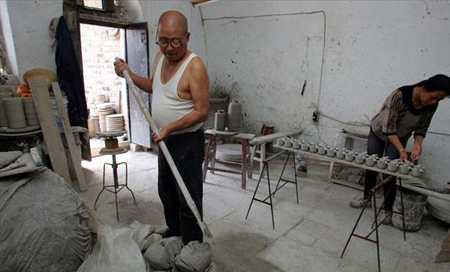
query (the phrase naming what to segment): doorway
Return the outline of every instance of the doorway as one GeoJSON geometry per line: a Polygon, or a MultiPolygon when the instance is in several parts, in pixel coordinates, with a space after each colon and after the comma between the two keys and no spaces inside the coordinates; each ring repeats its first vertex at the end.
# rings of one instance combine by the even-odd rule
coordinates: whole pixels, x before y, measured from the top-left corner
{"type": "Polygon", "coordinates": [[[93,157],[97,156],[101,148],[105,146],[103,140],[96,136],[98,132],[113,131],[125,131],[125,134],[119,138],[119,146],[125,146],[129,145],[128,137],[130,129],[128,119],[128,105],[125,80],[116,76],[113,65],[116,56],[125,60],[125,31],[117,27],[109,27],[97,25],[80,23],[80,34],[83,70],[83,76],[85,88],[85,95],[89,113],[88,124],[90,140],[91,154],[93,157]]]}
{"type": "MultiPolygon", "coordinates": [[[[89,112],[88,123],[92,156],[97,156],[104,144],[103,140],[97,137],[97,133],[107,131],[125,131],[124,135],[119,138],[119,147],[125,147],[132,143],[141,146],[151,148],[151,135],[150,128],[135,99],[131,97],[125,79],[116,76],[113,65],[116,57],[124,59],[128,64],[131,70],[138,75],[144,77],[149,77],[148,48],[148,28],[147,23],[131,24],[119,24],[83,19],[79,24],[81,51],[81,58],[86,100],[89,112]]],[[[150,97],[147,93],[139,92],[144,102],[146,109],[150,111],[150,97]]]]}

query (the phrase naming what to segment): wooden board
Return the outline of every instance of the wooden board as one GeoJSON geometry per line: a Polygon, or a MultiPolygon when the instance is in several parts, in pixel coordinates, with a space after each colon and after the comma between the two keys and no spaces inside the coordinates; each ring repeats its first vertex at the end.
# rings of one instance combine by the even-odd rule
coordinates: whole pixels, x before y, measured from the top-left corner
{"type": "Polygon", "coordinates": [[[63,178],[68,184],[72,186],[67,160],[63,144],[61,138],[59,130],[56,123],[55,117],[53,116],[51,102],[46,80],[42,77],[37,77],[33,78],[29,78],[29,84],[33,94],[33,99],[41,127],[53,170],[63,178]]]}
{"type": "Polygon", "coordinates": [[[333,162],[348,166],[350,166],[367,170],[371,170],[377,172],[389,175],[398,177],[403,179],[416,181],[420,179],[409,175],[405,175],[398,172],[392,172],[385,169],[380,169],[374,166],[373,167],[362,164],[358,164],[354,162],[349,162],[343,159],[338,159],[335,157],[328,157],[328,156],[301,150],[277,145],[274,145],[274,148],[276,148],[297,153],[303,156],[319,160],[333,162]]]}
{"type": "Polygon", "coordinates": [[[301,130],[296,130],[298,131],[280,132],[276,133],[262,136],[259,136],[253,139],[250,143],[250,144],[255,145],[265,143],[272,142],[278,138],[296,135],[301,133],[303,131],[301,130]]]}
{"type": "Polygon", "coordinates": [[[52,85],[54,95],[59,112],[63,127],[65,136],[68,144],[69,150],[69,155],[71,159],[76,177],[79,187],[81,191],[87,191],[87,186],[85,180],[84,174],[81,165],[81,153],[79,148],[77,148],[75,140],[72,131],[68,116],[63,103],[63,100],[59,85],[57,82],[53,82],[52,85]]]}

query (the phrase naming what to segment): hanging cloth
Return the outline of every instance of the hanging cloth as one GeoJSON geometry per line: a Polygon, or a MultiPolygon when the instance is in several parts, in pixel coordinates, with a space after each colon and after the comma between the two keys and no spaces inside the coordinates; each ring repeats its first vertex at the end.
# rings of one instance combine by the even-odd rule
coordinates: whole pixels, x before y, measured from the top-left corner
{"type": "Polygon", "coordinates": [[[58,80],[62,89],[66,94],[68,98],[68,113],[71,126],[81,126],[87,128],[87,120],[88,116],[86,103],[84,86],[81,74],[79,63],[77,58],[72,40],[65,17],[61,15],[56,31],[56,37],[57,45],[55,58],[57,69],[57,74],[58,80]]]}

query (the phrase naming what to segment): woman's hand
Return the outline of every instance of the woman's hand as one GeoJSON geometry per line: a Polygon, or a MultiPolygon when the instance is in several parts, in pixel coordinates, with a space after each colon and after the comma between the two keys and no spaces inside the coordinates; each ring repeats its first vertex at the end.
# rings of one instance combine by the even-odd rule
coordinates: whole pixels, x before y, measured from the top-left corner
{"type": "Polygon", "coordinates": [[[152,132],[152,137],[155,144],[157,144],[162,141],[165,141],[168,137],[170,133],[169,129],[167,127],[163,127],[160,129],[160,133],[158,135],[156,132],[152,132]]]}
{"type": "Polygon", "coordinates": [[[422,146],[421,143],[414,142],[412,151],[411,155],[411,159],[412,161],[416,161],[419,160],[422,150],[422,146]]]}
{"type": "Polygon", "coordinates": [[[130,70],[127,64],[124,60],[120,59],[119,61],[115,61],[114,64],[115,72],[118,76],[123,77],[123,71],[126,70],[130,72],[130,70]]]}
{"type": "Polygon", "coordinates": [[[403,149],[400,153],[400,157],[399,160],[400,162],[404,162],[404,161],[408,160],[408,155],[406,151],[406,150],[403,149]]]}

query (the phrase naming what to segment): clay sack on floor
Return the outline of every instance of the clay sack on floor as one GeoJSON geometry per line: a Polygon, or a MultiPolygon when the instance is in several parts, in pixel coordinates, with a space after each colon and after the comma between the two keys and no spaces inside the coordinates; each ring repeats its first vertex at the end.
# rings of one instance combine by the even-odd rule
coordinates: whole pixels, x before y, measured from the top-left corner
{"type": "Polygon", "coordinates": [[[211,264],[207,269],[205,272],[218,272],[218,270],[214,262],[211,262],[211,264]]]}
{"type": "Polygon", "coordinates": [[[160,241],[163,239],[161,235],[156,233],[154,233],[144,239],[140,245],[139,245],[141,252],[145,252],[149,247],[155,243],[160,241]]]}
{"type": "Polygon", "coordinates": [[[212,249],[209,243],[200,243],[197,241],[191,241],[182,249],[180,254],[175,258],[175,264],[178,269],[184,272],[204,272],[210,266],[212,257],[211,258],[211,253],[212,249]]]}
{"type": "Polygon", "coordinates": [[[7,152],[0,152],[0,169],[7,166],[18,159],[22,154],[22,152],[20,151],[11,151],[7,152]]]}
{"type": "Polygon", "coordinates": [[[154,232],[154,227],[147,224],[142,224],[135,220],[130,226],[115,227],[104,224],[99,226],[98,230],[97,239],[93,252],[83,263],[77,271],[78,272],[122,272],[126,271],[141,272],[146,272],[146,267],[145,262],[139,247],[139,244],[143,242],[148,235],[154,232]]]}
{"type": "Polygon", "coordinates": [[[145,260],[149,263],[151,269],[156,270],[171,270],[175,265],[175,256],[181,252],[183,245],[181,239],[178,237],[170,237],[162,240],[153,244],[153,245],[148,248],[144,255],[145,260]]]}
{"type": "Polygon", "coordinates": [[[59,175],[44,167],[42,169],[30,174],[0,178],[0,271],[31,272],[38,272],[42,271],[51,272],[75,272],[91,250],[92,239],[90,230],[87,225],[88,215],[80,197],[59,175]]]}

